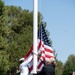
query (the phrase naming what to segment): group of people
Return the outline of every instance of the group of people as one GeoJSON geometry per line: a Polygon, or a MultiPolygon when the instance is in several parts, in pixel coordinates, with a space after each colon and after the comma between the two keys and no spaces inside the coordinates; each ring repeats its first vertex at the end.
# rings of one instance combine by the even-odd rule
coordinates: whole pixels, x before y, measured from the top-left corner
{"type": "Polygon", "coordinates": [[[41,60],[44,65],[41,71],[39,73],[38,71],[36,75],[55,75],[55,69],[56,63],[54,59],[54,58],[49,59],[51,60],[45,60],[47,61],[41,60]]]}
{"type": "MultiPolygon", "coordinates": [[[[44,65],[41,71],[37,71],[37,74],[32,74],[35,75],[55,75],[55,70],[56,62],[54,58],[51,58],[47,60],[46,61],[41,58],[41,56],[39,57],[42,62],[44,65]]],[[[29,64],[33,57],[32,56],[27,60],[26,60],[23,58],[22,58],[19,60],[20,64],[20,71],[17,72],[20,72],[20,75],[32,75],[30,74],[29,73],[29,69],[27,65],[29,64]]]]}

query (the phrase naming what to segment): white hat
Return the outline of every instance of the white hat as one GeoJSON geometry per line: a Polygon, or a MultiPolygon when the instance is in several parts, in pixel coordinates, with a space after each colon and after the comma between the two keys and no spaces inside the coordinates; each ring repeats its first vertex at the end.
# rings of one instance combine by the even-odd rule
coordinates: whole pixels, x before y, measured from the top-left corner
{"type": "Polygon", "coordinates": [[[25,60],[23,59],[25,58],[21,58],[21,59],[18,60],[20,61],[25,60]]]}

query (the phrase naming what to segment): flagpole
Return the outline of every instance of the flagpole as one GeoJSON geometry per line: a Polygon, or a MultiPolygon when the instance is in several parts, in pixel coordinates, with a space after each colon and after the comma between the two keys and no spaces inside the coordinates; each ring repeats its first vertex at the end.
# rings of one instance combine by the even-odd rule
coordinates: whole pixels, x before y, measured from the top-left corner
{"type": "Polygon", "coordinates": [[[36,53],[34,54],[33,54],[33,73],[37,73],[37,56],[35,54],[37,54],[37,33],[38,21],[38,0],[34,0],[33,5],[34,3],[33,10],[33,53],[36,53]]]}

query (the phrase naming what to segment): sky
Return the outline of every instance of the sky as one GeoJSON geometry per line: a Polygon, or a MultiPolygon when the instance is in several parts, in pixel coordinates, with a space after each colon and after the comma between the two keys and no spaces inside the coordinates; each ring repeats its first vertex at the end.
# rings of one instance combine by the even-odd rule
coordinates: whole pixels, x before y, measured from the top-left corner
{"type": "MultiPolygon", "coordinates": [[[[43,21],[47,23],[47,27],[45,28],[49,31],[50,35],[50,38],[52,41],[53,50],[54,48],[57,54],[57,59],[62,62],[65,63],[67,60],[69,55],[74,54],[75,56],[75,0],[38,0],[38,11],[42,14],[43,18],[43,21]]],[[[33,11],[33,0],[3,0],[6,6],[7,5],[21,6],[22,9],[26,9],[32,11],[33,11]]]]}

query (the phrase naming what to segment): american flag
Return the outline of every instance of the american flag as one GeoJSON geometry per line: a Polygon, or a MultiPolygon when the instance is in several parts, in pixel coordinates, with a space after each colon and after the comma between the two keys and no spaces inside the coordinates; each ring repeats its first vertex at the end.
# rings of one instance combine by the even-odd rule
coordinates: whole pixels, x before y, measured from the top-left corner
{"type": "MultiPolygon", "coordinates": [[[[45,61],[51,58],[54,58],[54,53],[51,47],[51,45],[49,41],[48,37],[46,33],[46,30],[43,24],[41,22],[41,24],[38,30],[38,35],[37,46],[38,50],[37,48],[38,52],[37,50],[38,54],[41,53],[42,55],[42,57],[45,61]]],[[[24,57],[26,60],[31,56],[33,55],[31,54],[33,51],[33,45],[30,49],[30,50],[24,57]]],[[[38,61],[36,62],[38,62],[37,67],[38,70],[40,71],[44,65],[42,63],[40,59],[38,57],[38,61]]],[[[33,59],[32,59],[29,65],[30,70],[32,73],[33,67],[33,59]]]]}

